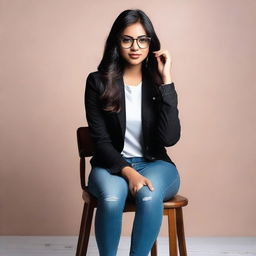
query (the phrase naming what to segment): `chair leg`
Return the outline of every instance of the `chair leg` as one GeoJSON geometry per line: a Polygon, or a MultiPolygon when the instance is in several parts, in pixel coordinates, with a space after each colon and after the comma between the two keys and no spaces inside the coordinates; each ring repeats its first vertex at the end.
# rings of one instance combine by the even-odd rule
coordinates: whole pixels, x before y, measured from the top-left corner
{"type": "Polygon", "coordinates": [[[157,239],[156,239],[151,250],[151,256],[157,256],[157,239]]]}
{"type": "Polygon", "coordinates": [[[183,218],[182,208],[181,207],[176,209],[176,216],[177,232],[179,247],[180,256],[187,256],[186,244],[185,237],[184,229],[183,218]]]}
{"type": "Polygon", "coordinates": [[[85,256],[87,253],[88,244],[89,240],[90,233],[92,220],[93,215],[94,207],[89,204],[85,203],[84,204],[81,222],[79,235],[76,253],[76,256],[85,256]]]}
{"type": "Polygon", "coordinates": [[[169,250],[170,256],[177,256],[177,237],[176,222],[175,209],[168,209],[168,216],[169,234],[169,250]]]}

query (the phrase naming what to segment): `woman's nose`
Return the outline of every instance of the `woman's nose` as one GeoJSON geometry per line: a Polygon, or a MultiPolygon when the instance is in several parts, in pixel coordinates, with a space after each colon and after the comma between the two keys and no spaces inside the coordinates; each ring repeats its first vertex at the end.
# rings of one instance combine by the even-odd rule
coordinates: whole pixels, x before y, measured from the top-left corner
{"type": "Polygon", "coordinates": [[[131,48],[135,50],[138,50],[139,48],[136,40],[135,39],[131,48]]]}

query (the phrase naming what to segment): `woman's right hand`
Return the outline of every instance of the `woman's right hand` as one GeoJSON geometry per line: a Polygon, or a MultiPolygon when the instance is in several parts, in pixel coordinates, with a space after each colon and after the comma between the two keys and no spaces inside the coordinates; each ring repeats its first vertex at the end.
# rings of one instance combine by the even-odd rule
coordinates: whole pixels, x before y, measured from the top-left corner
{"type": "Polygon", "coordinates": [[[142,186],[147,185],[152,192],[154,189],[153,185],[150,180],[142,175],[133,168],[128,166],[127,166],[123,168],[122,168],[121,172],[122,176],[123,176],[128,179],[129,185],[129,189],[133,197],[136,193],[142,186]]]}

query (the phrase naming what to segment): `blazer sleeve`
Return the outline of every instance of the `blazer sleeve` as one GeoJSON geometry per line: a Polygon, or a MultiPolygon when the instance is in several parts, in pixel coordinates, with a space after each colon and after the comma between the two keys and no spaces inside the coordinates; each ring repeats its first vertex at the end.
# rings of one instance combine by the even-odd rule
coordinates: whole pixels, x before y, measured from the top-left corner
{"type": "Polygon", "coordinates": [[[100,101],[100,91],[99,84],[94,77],[91,72],[87,77],[86,81],[86,85],[84,99],[85,104],[86,118],[88,123],[90,134],[95,145],[96,151],[97,156],[100,158],[100,162],[104,163],[106,168],[109,168],[111,173],[116,173],[120,172],[123,167],[127,166],[131,166],[131,164],[127,162],[121,154],[113,147],[112,142],[107,130],[104,119],[102,111],[100,107],[101,106],[100,101]]]}
{"type": "Polygon", "coordinates": [[[160,94],[160,102],[158,110],[158,124],[156,128],[156,140],[164,146],[167,147],[172,146],[177,143],[180,138],[181,126],[180,127],[179,112],[177,107],[178,103],[178,98],[173,81],[172,83],[159,86],[160,94]]]}

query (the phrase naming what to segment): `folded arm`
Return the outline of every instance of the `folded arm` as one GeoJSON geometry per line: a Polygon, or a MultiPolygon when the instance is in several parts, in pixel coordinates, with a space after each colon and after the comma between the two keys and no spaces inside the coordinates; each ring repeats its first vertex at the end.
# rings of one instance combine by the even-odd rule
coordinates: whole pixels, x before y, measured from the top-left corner
{"type": "Polygon", "coordinates": [[[171,146],[177,143],[180,138],[180,133],[181,129],[179,117],[179,112],[177,107],[178,103],[177,95],[173,81],[172,83],[166,84],[159,86],[160,94],[161,94],[161,98],[158,110],[158,124],[155,131],[156,140],[164,146],[167,147],[171,146]]]}

